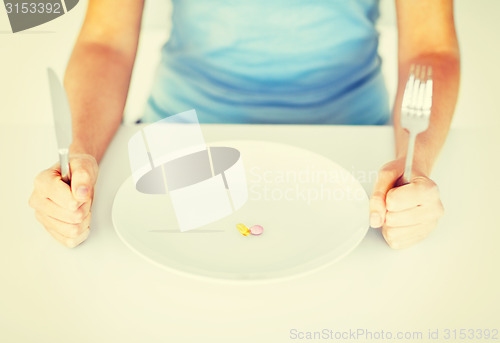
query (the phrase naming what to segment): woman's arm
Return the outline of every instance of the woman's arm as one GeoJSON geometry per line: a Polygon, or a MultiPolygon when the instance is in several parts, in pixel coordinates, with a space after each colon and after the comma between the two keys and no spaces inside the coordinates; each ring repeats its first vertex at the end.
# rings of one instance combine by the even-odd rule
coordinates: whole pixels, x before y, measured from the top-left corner
{"type": "Polygon", "coordinates": [[[35,180],[33,192],[28,203],[35,211],[36,218],[53,237],[67,247],[74,247],[86,240],[90,233],[91,208],[98,171],[98,164],[121,121],[137,47],[144,0],[89,0],[87,15],[67,67],[64,82],[68,96],[73,120],[73,141],[70,148],[71,187],[61,180],[59,163],[38,174],[35,180]]]}
{"type": "Polygon", "coordinates": [[[73,142],[71,146],[71,154],[80,153],[91,154],[99,162],[121,121],[123,114],[138,43],[144,0],[90,0],[86,16],[67,67],[64,82],[67,91],[73,119],[73,142]]]}
{"type": "Polygon", "coordinates": [[[403,248],[411,245],[426,237],[437,225],[437,221],[443,214],[443,208],[436,184],[429,177],[435,161],[445,141],[449,129],[458,95],[460,61],[458,43],[454,26],[453,11],[453,0],[396,0],[398,27],[398,42],[399,78],[398,89],[394,107],[394,127],[396,146],[396,159],[382,167],[370,201],[370,226],[377,228],[381,227],[384,238],[392,248],[403,248]],[[417,136],[411,182],[407,185],[395,187],[403,173],[408,141],[408,133],[400,125],[400,109],[405,86],[411,64],[432,66],[433,88],[433,104],[429,127],[427,131],[417,136]]]}
{"type": "Polygon", "coordinates": [[[453,11],[453,0],[397,0],[398,41],[399,79],[397,95],[394,107],[394,126],[396,142],[396,157],[398,158],[406,156],[408,132],[400,127],[400,112],[402,99],[411,64],[416,64],[431,66],[433,71],[432,77],[434,81],[432,113],[428,130],[418,136],[416,144],[415,157],[415,165],[423,174],[429,176],[437,156],[446,139],[456,104],[458,93],[460,70],[460,61],[458,43],[454,26],[453,11]]]}

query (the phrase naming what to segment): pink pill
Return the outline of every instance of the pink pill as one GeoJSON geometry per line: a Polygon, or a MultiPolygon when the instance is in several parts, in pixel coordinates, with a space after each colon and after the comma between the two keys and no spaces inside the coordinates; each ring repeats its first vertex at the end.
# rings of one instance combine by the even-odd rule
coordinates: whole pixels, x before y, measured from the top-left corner
{"type": "Polygon", "coordinates": [[[259,225],[255,225],[249,228],[251,234],[254,235],[259,235],[263,233],[263,227],[259,225]]]}

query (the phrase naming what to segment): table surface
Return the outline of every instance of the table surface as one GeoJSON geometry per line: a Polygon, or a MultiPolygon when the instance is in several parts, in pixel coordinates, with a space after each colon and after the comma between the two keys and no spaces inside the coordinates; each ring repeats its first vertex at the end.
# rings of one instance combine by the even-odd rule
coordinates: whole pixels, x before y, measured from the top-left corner
{"type": "MultiPolygon", "coordinates": [[[[92,231],[87,241],[75,249],[64,248],[51,238],[36,221],[27,203],[34,176],[57,160],[53,128],[49,126],[5,125],[0,127],[0,212],[0,271],[0,342],[189,342],[194,341],[241,342],[281,342],[298,341],[292,333],[326,330],[342,331],[365,329],[375,332],[421,331],[425,342],[429,330],[462,329],[500,329],[499,226],[492,215],[498,207],[498,182],[492,183],[494,170],[491,157],[484,147],[490,145],[488,134],[476,129],[452,129],[432,176],[439,185],[446,212],[437,229],[423,242],[409,249],[396,252],[387,246],[378,230],[371,229],[358,248],[339,262],[319,271],[293,280],[259,285],[231,284],[194,279],[169,272],[149,263],[127,248],[117,236],[111,222],[111,210],[114,194],[130,173],[127,152],[127,141],[139,126],[122,126],[103,159],[93,207],[92,231]]],[[[354,174],[370,194],[379,167],[392,158],[394,147],[392,127],[356,126],[202,125],[206,142],[239,139],[266,140],[295,145],[327,156],[354,174]]]]}

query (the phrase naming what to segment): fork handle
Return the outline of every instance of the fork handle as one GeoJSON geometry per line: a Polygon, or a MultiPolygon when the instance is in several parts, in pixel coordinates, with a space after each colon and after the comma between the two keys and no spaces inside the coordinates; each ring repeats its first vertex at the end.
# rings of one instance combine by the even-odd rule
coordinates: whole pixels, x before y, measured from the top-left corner
{"type": "Polygon", "coordinates": [[[417,134],[410,132],[409,136],[408,147],[405,164],[405,168],[403,176],[402,184],[404,185],[410,183],[411,179],[411,175],[413,160],[414,151],[416,138],[417,134]]]}

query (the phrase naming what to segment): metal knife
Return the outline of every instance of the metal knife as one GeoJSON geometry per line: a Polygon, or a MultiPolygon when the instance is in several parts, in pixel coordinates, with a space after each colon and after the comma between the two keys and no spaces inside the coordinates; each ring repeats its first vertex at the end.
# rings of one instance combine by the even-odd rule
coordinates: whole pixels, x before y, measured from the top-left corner
{"type": "Polygon", "coordinates": [[[70,186],[71,174],[69,163],[69,149],[72,139],[72,134],[71,113],[67,96],[65,90],[56,73],[50,68],[47,69],[50,89],[56,135],[61,171],[61,179],[70,186]]]}

